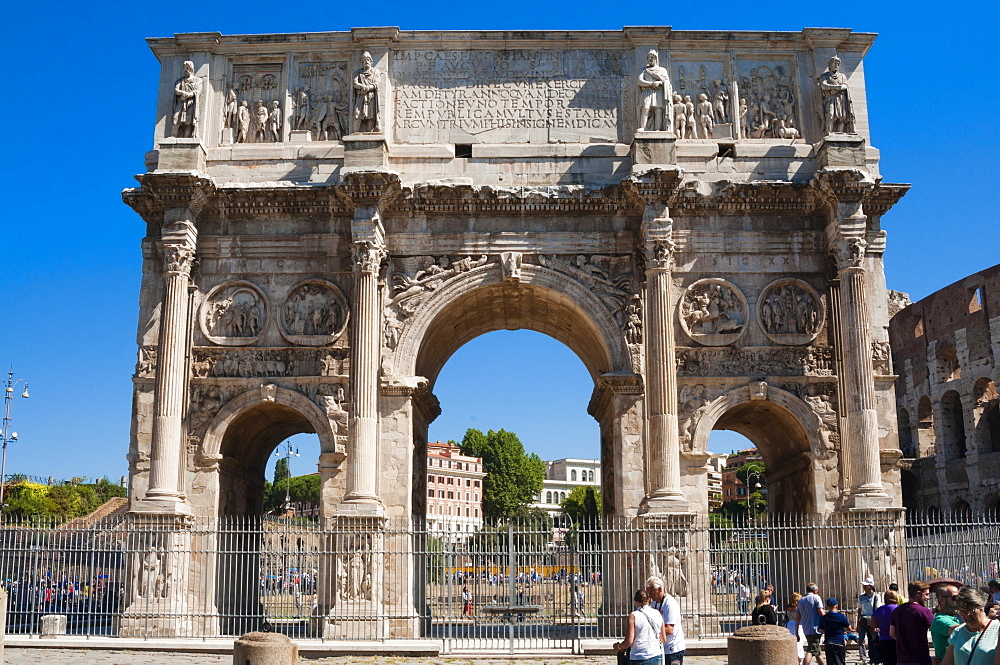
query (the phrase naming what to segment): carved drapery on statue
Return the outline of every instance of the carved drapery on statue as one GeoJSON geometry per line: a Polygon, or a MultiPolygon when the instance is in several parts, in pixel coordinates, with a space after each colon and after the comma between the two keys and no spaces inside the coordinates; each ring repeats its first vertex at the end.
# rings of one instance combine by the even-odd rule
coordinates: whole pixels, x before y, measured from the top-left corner
{"type": "Polygon", "coordinates": [[[354,131],[360,133],[377,133],[381,131],[380,123],[379,88],[378,73],[374,70],[372,56],[367,51],[362,54],[362,69],[354,76],[353,85],[355,94],[354,113],[354,131]]]}
{"type": "Polygon", "coordinates": [[[818,82],[822,98],[824,129],[824,134],[837,133],[854,133],[855,116],[849,89],[847,76],[840,71],[841,61],[839,57],[835,56],[829,60],[827,68],[820,76],[818,82]]]}
{"type": "Polygon", "coordinates": [[[193,61],[183,61],[184,76],[177,80],[174,87],[174,99],[172,121],[173,136],[179,138],[196,138],[200,112],[203,101],[203,81],[195,75],[193,61]]]}

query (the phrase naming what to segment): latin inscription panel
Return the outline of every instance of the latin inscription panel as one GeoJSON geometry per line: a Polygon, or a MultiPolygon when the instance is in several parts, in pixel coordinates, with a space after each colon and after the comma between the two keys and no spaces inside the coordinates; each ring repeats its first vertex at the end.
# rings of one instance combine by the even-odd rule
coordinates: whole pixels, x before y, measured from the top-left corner
{"type": "Polygon", "coordinates": [[[622,111],[626,98],[631,66],[625,51],[615,50],[513,50],[410,50],[393,52],[390,71],[393,83],[395,140],[401,143],[476,143],[619,142],[621,134],[622,111]]]}

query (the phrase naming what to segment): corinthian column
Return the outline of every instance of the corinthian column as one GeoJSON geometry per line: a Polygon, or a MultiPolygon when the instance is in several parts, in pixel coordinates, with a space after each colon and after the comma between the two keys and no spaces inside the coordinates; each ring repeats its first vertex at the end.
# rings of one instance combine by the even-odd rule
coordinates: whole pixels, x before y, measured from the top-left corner
{"type": "Polygon", "coordinates": [[[850,447],[851,473],[852,497],[887,497],[881,481],[877,412],[876,408],[871,337],[865,286],[866,276],[864,260],[867,243],[862,237],[840,237],[835,239],[831,244],[837,262],[838,276],[840,280],[842,367],[846,406],[847,443],[850,447]]]}
{"type": "Polygon", "coordinates": [[[644,317],[646,384],[648,494],[644,507],[644,513],[676,512],[687,508],[687,503],[680,488],[680,450],[678,434],[678,413],[673,310],[671,291],[674,245],[672,238],[672,221],[663,215],[646,221],[643,225],[645,259],[646,293],[644,317]]]}
{"type": "Polygon", "coordinates": [[[195,225],[185,219],[165,224],[162,236],[162,249],[164,272],[164,294],[161,310],[155,389],[155,407],[153,419],[149,485],[146,494],[148,500],[172,503],[180,502],[182,493],[180,483],[181,460],[184,449],[182,442],[182,415],[184,406],[187,369],[185,355],[190,319],[188,290],[192,264],[195,254],[197,234],[195,225]]]}
{"type": "Polygon", "coordinates": [[[343,502],[349,510],[355,512],[362,506],[380,507],[380,501],[377,494],[378,456],[378,415],[377,408],[381,335],[381,305],[378,282],[380,268],[386,257],[383,231],[378,210],[373,207],[365,206],[357,208],[353,228],[355,241],[353,247],[355,294],[352,310],[350,385],[353,408],[350,421],[347,479],[347,493],[343,502]]]}

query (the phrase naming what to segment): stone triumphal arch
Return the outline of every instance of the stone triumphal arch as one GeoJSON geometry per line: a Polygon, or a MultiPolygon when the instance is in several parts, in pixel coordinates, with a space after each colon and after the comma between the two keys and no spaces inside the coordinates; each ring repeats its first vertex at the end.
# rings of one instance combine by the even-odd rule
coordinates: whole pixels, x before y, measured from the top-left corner
{"type": "MultiPolygon", "coordinates": [[[[170,525],[179,543],[193,517],[259,514],[266,456],[289,434],[314,431],[319,437],[323,517],[341,524],[413,519],[424,507],[423,462],[428,425],[439,412],[433,384],[447,358],[464,343],[491,330],[527,328],[553,336],[577,353],[595,382],[589,411],[600,424],[606,512],[613,515],[682,521],[707,512],[707,440],[712,428],[735,429],[755,441],[765,455],[775,508],[827,516],[899,509],[899,476],[880,219],[908,188],[883,182],[869,134],[863,63],[875,36],[843,29],[808,29],[795,33],[723,33],[640,27],[601,32],[427,32],[382,28],[260,37],[196,33],[149,41],[162,66],[154,148],[126,201],[146,222],[130,462],[130,508],[136,519],[170,525]]],[[[144,597],[145,619],[169,604],[207,602],[179,583],[144,597]]],[[[178,566],[210,569],[214,563],[170,559],[171,539],[148,544],[163,577],[178,566]]],[[[376,578],[355,609],[381,602],[376,578]]]]}

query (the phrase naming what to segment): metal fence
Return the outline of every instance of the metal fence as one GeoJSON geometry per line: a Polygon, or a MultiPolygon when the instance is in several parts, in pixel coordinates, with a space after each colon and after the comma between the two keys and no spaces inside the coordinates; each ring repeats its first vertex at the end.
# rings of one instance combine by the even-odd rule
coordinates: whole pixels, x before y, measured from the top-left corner
{"type": "Polygon", "coordinates": [[[318,522],[310,520],[242,517],[153,521],[132,516],[96,522],[8,522],[0,527],[0,574],[9,593],[7,629],[10,634],[38,634],[44,614],[64,614],[71,634],[143,637],[224,637],[266,627],[300,639],[367,639],[415,638],[440,640],[444,651],[579,649],[582,640],[620,637],[632,594],[654,573],[680,602],[687,639],[720,638],[747,624],[760,588],[773,584],[779,615],[791,593],[815,581],[823,596],[837,595],[848,614],[854,612],[862,579],[872,577],[880,591],[897,582],[905,593],[907,580],[952,577],[979,587],[998,575],[1000,529],[991,515],[950,520],[868,512],[828,516],[770,515],[730,522],[698,516],[657,519],[606,519],[590,525],[565,522],[513,523],[492,527],[427,527],[414,521],[318,522]]]}

